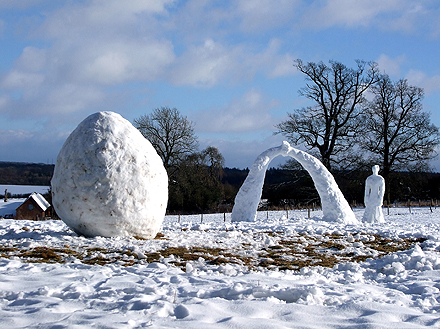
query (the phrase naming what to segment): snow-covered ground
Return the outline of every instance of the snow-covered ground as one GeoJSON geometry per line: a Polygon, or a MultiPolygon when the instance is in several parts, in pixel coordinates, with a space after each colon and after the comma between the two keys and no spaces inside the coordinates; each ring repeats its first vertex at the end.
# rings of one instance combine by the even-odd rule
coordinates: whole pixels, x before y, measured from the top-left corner
{"type": "MultiPolygon", "coordinates": [[[[128,238],[86,238],[77,236],[62,221],[28,221],[0,220],[0,323],[2,328],[318,328],[440,328],[440,209],[418,208],[395,208],[389,215],[384,211],[386,224],[343,225],[321,221],[322,212],[315,210],[309,220],[306,211],[260,212],[257,221],[231,223],[230,214],[213,215],[195,216],[166,216],[161,232],[155,240],[128,238]]],[[[357,219],[363,216],[363,209],[354,209],[357,219]]]]}
{"type": "Polygon", "coordinates": [[[0,185],[0,195],[4,196],[5,189],[12,195],[31,194],[32,192],[36,192],[41,194],[45,194],[46,193],[50,190],[50,186],[44,186],[24,185],[0,185]]]}
{"type": "Polygon", "coordinates": [[[5,203],[3,199],[0,199],[0,218],[11,216],[15,217],[16,215],[16,208],[17,208],[27,199],[25,198],[14,198],[12,199],[8,199],[7,203],[6,201],[5,203]]]}

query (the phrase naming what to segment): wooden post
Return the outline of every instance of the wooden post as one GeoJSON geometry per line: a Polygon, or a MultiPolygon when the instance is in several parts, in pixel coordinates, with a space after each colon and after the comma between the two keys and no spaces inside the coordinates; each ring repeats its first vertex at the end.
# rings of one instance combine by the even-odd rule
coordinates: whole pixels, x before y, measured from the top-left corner
{"type": "Polygon", "coordinates": [[[289,213],[287,208],[286,211],[286,218],[289,219],[289,213]]]}
{"type": "Polygon", "coordinates": [[[411,213],[411,208],[410,199],[408,199],[408,203],[409,213],[411,213]]]}
{"type": "Polygon", "coordinates": [[[7,189],[5,189],[4,202],[7,202],[7,189]]]}
{"type": "Polygon", "coordinates": [[[267,209],[267,221],[269,218],[269,211],[267,209]]]}
{"type": "Polygon", "coordinates": [[[178,223],[180,223],[180,214],[178,214],[178,223]]]}
{"type": "Polygon", "coordinates": [[[432,207],[432,203],[433,203],[431,198],[430,203],[430,208],[431,214],[433,212],[432,207]]]}
{"type": "Polygon", "coordinates": [[[201,223],[203,223],[203,212],[201,215],[201,223]]]}
{"type": "Polygon", "coordinates": [[[224,222],[226,222],[226,214],[224,212],[224,222]]]}
{"type": "Polygon", "coordinates": [[[308,208],[308,218],[312,217],[311,216],[311,210],[312,209],[308,208]]]}

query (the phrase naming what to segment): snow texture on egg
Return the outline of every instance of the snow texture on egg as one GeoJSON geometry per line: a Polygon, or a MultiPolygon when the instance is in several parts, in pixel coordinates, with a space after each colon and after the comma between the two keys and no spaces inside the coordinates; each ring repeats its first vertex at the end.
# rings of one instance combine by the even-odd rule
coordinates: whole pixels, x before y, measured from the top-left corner
{"type": "Polygon", "coordinates": [[[148,239],[155,237],[162,224],[165,214],[168,197],[168,177],[162,161],[149,141],[128,121],[118,114],[111,112],[100,112],[91,115],[78,125],[65,142],[58,156],[51,184],[52,188],[53,204],[59,217],[78,234],[88,237],[101,236],[107,237],[122,236],[136,236],[148,239]]]}

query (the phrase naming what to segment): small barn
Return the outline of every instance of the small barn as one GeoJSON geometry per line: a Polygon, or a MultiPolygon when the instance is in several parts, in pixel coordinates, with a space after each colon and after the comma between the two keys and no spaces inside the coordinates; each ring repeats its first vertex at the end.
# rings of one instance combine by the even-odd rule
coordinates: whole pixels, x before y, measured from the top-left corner
{"type": "Polygon", "coordinates": [[[47,200],[39,193],[33,192],[16,210],[16,219],[23,220],[43,220],[51,214],[49,214],[51,206],[47,200]]]}

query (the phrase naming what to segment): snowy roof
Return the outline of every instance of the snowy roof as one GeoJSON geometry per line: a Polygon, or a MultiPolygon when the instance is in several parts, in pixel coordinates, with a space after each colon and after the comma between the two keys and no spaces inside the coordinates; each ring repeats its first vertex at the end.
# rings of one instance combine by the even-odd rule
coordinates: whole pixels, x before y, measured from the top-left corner
{"type": "Polygon", "coordinates": [[[31,198],[38,204],[43,211],[44,211],[50,207],[50,205],[48,201],[39,193],[33,192],[28,198],[27,200],[31,198]]]}

